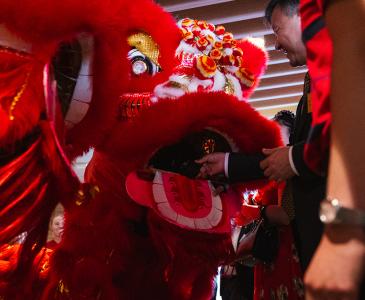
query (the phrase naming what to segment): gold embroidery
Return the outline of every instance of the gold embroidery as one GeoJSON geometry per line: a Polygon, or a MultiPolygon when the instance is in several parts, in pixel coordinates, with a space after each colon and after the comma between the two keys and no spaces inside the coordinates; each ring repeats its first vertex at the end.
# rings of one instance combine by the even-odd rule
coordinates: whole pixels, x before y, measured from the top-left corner
{"type": "Polygon", "coordinates": [[[145,33],[141,32],[138,33],[130,35],[127,40],[129,45],[132,47],[134,47],[149,58],[153,63],[160,67],[159,62],[158,64],[159,54],[159,48],[158,46],[151,36],[145,33]]]}
{"type": "Polygon", "coordinates": [[[181,89],[186,93],[188,93],[189,92],[188,87],[187,85],[174,81],[170,81],[169,84],[170,86],[174,88],[181,89]]]}
{"type": "Polygon", "coordinates": [[[215,140],[213,139],[205,139],[202,146],[204,154],[210,154],[214,152],[215,148],[215,140]]]}
{"type": "Polygon", "coordinates": [[[233,95],[235,90],[234,91],[234,87],[232,81],[228,78],[226,76],[226,80],[224,88],[224,92],[230,95],[233,95]]]}

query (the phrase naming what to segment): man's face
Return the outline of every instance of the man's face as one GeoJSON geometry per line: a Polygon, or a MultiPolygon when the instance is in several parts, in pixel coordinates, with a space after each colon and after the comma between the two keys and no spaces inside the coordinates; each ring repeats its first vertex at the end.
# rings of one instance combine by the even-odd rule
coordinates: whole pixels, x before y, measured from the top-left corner
{"type": "Polygon", "coordinates": [[[300,18],[298,14],[294,14],[293,16],[287,16],[285,11],[278,4],[273,11],[271,21],[271,25],[276,36],[276,49],[284,52],[289,60],[292,67],[306,65],[306,50],[302,38],[301,25],[300,18]]]}

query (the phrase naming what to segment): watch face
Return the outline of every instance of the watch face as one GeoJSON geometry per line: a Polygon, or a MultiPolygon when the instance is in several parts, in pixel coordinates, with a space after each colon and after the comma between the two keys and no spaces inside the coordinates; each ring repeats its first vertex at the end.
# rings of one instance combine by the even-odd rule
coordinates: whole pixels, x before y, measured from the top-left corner
{"type": "Polygon", "coordinates": [[[324,223],[331,223],[335,221],[337,213],[337,208],[332,205],[329,201],[324,201],[321,203],[320,216],[320,220],[324,223]]]}

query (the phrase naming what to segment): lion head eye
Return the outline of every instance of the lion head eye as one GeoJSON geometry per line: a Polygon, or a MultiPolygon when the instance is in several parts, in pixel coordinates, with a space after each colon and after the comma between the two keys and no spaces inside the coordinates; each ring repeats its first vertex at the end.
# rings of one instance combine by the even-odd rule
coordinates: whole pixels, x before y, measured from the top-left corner
{"type": "Polygon", "coordinates": [[[137,49],[133,49],[128,53],[128,57],[131,62],[133,75],[138,76],[145,74],[149,74],[152,76],[159,72],[160,70],[159,66],[155,64],[146,56],[138,50],[137,49]]]}

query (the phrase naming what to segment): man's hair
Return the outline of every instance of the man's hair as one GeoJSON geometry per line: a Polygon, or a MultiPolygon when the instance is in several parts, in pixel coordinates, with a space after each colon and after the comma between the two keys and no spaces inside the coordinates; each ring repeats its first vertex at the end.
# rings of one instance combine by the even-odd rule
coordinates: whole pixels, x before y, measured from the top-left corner
{"type": "Polygon", "coordinates": [[[271,24],[271,20],[274,9],[279,5],[283,12],[288,16],[292,16],[298,13],[299,5],[299,0],[270,0],[265,10],[265,18],[268,23],[271,24]]]}
{"type": "Polygon", "coordinates": [[[293,112],[286,110],[281,110],[274,116],[273,121],[275,121],[281,125],[285,126],[289,128],[289,129],[290,134],[293,130],[295,118],[295,116],[293,112]]]}

